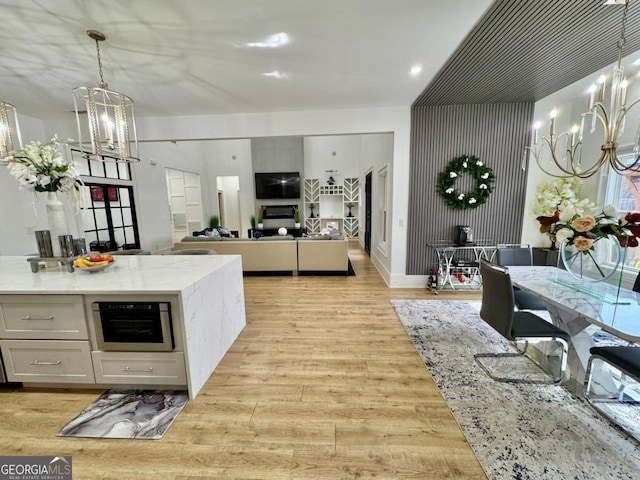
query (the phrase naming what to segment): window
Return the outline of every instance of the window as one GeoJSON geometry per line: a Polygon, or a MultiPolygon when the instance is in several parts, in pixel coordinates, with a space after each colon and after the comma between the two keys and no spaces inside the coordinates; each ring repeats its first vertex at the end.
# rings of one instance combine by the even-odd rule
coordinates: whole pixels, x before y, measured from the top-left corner
{"type": "Polygon", "coordinates": [[[139,232],[137,226],[136,213],[133,198],[133,186],[118,186],[106,184],[85,183],[87,206],[82,209],[82,220],[85,238],[89,250],[96,251],[108,251],[121,249],[135,249],[140,248],[139,232]]]}
{"type": "MultiPolygon", "coordinates": [[[[629,171],[621,175],[614,172],[610,171],[605,179],[606,184],[604,204],[613,205],[621,216],[629,212],[640,212],[640,173],[629,171]]],[[[625,268],[640,269],[640,247],[627,248],[625,263],[625,268]]],[[[636,157],[629,149],[628,151],[619,154],[619,159],[627,165],[632,164],[636,157]]]]}
{"type": "Polygon", "coordinates": [[[80,150],[71,148],[68,153],[74,161],[77,169],[82,176],[85,186],[84,198],[86,203],[81,212],[82,224],[86,243],[89,250],[102,252],[120,249],[128,249],[141,248],[134,201],[131,164],[119,162],[90,160],[84,156],[80,150]]]}

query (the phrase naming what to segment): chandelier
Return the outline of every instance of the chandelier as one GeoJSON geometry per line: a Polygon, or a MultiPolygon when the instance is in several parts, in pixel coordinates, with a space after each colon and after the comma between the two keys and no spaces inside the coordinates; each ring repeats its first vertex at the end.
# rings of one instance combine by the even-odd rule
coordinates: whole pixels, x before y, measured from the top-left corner
{"type": "Polygon", "coordinates": [[[13,156],[14,151],[22,148],[22,144],[21,139],[16,108],[12,105],[8,103],[0,101],[0,164],[4,164],[7,162],[8,158],[13,156]]]}
{"type": "Polygon", "coordinates": [[[580,126],[574,124],[569,131],[556,135],[555,124],[557,113],[555,109],[550,113],[549,132],[548,138],[539,136],[538,131],[541,125],[537,123],[533,126],[532,146],[524,148],[526,153],[533,157],[541,170],[552,177],[561,178],[575,177],[588,178],[594,175],[602,166],[609,165],[617,174],[623,174],[628,171],[640,172],[640,124],[634,149],[635,160],[629,165],[619,159],[617,155],[618,139],[624,130],[626,113],[640,101],[636,101],[629,104],[627,100],[627,92],[628,82],[623,75],[622,58],[623,48],[626,42],[625,31],[630,0],[610,0],[606,3],[624,3],[620,38],[617,43],[618,57],[614,66],[610,90],[610,100],[608,108],[605,104],[605,94],[607,90],[607,78],[603,73],[589,89],[590,97],[587,110],[581,115],[580,126]],[[598,122],[602,127],[604,136],[599,159],[592,165],[585,167],[581,164],[582,142],[585,123],[590,121],[590,133],[594,133],[598,122]],[[550,163],[562,173],[550,172],[544,164],[543,157],[548,149],[550,156],[550,163]]]}
{"type": "Polygon", "coordinates": [[[125,95],[108,89],[108,85],[104,82],[99,42],[105,40],[106,36],[97,30],[88,30],[86,35],[95,40],[100,81],[97,87],[78,87],[73,90],[74,103],[78,132],[78,140],[80,147],[84,150],[83,137],[90,140],[91,152],[84,155],[88,159],[103,161],[127,162],[139,162],[138,146],[133,107],[133,100],[125,95]],[[135,153],[131,153],[131,142],[135,148],[135,153]],[[83,119],[85,112],[87,118],[83,119]]]}

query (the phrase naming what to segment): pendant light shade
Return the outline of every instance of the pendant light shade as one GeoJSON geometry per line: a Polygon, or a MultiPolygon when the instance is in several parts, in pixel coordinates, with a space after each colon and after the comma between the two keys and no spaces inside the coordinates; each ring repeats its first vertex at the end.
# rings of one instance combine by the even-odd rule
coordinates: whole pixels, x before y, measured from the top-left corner
{"type": "Polygon", "coordinates": [[[15,150],[20,150],[22,146],[20,131],[18,121],[16,108],[12,105],[8,103],[0,101],[0,164],[6,163],[7,159],[13,156],[15,150]]]}
{"type": "Polygon", "coordinates": [[[84,156],[93,160],[121,162],[127,163],[139,161],[138,152],[138,146],[133,105],[133,100],[126,95],[108,89],[108,85],[103,80],[99,43],[107,38],[102,33],[94,30],[86,31],[89,37],[95,39],[100,79],[98,86],[86,87],[78,87],[73,90],[74,105],[78,131],[78,141],[82,149],[91,151],[84,156]]]}

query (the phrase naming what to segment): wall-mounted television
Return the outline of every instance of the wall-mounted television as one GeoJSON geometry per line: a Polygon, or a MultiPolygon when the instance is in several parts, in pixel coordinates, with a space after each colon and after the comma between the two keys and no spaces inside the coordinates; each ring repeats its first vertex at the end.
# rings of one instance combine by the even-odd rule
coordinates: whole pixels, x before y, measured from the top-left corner
{"type": "Polygon", "coordinates": [[[255,179],[256,199],[283,199],[300,198],[300,185],[301,181],[299,172],[271,172],[269,173],[255,173],[255,179]]]}

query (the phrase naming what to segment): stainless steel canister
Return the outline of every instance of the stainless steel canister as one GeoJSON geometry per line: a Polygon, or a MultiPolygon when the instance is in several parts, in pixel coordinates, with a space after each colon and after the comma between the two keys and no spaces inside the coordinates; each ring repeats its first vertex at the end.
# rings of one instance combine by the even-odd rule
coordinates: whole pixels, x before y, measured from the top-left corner
{"type": "Polygon", "coordinates": [[[40,258],[49,258],[53,257],[53,252],[51,240],[51,235],[49,230],[34,231],[36,237],[38,252],[40,258]]]}

